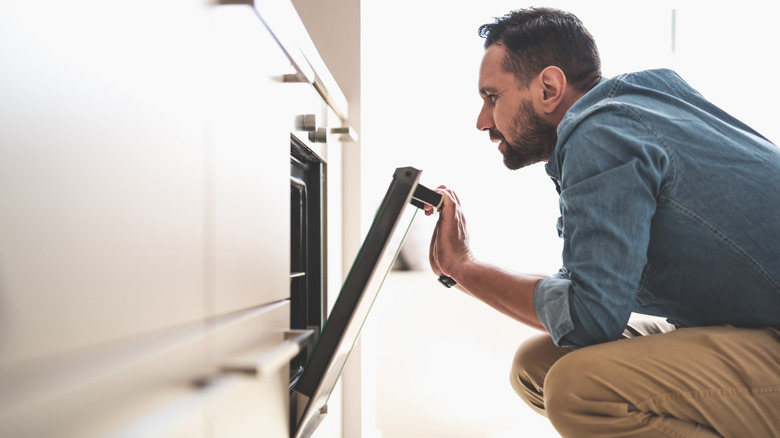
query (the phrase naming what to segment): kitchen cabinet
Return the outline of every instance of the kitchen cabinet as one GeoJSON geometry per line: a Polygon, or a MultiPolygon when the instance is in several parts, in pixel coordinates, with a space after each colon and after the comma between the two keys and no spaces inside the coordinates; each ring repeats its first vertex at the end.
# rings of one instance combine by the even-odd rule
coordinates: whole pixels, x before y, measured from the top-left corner
{"type": "Polygon", "coordinates": [[[147,0],[130,7],[111,8],[90,2],[47,2],[35,5],[15,0],[2,5],[0,24],[2,35],[0,93],[0,237],[0,365],[17,364],[199,320],[204,317],[203,280],[204,252],[204,146],[203,61],[197,51],[205,19],[205,6],[196,2],[172,1],[159,6],[147,0]],[[172,36],[169,26],[175,19],[183,23],[172,36]]]}
{"type": "Polygon", "coordinates": [[[207,244],[213,245],[213,272],[206,272],[210,278],[208,303],[210,316],[238,310],[251,306],[289,298],[289,155],[289,137],[294,118],[284,85],[278,79],[293,72],[289,61],[250,6],[218,6],[211,11],[212,26],[210,95],[208,112],[210,121],[207,148],[214,167],[207,170],[206,202],[211,204],[207,217],[207,244]]]}
{"type": "Polygon", "coordinates": [[[345,100],[313,47],[290,2],[279,0],[260,5],[190,0],[139,1],[119,4],[86,0],[31,3],[15,0],[0,4],[0,162],[0,428],[4,437],[43,436],[72,437],[134,436],[200,437],[287,436],[289,425],[289,361],[297,338],[290,339],[290,137],[299,135],[335,176],[327,181],[327,200],[334,204],[326,222],[329,270],[328,283],[340,286],[341,157],[338,137],[324,137],[315,143],[296,121],[301,114],[317,114],[322,132],[348,124],[345,100]],[[258,365],[254,371],[234,367],[236,363],[258,365]]]}

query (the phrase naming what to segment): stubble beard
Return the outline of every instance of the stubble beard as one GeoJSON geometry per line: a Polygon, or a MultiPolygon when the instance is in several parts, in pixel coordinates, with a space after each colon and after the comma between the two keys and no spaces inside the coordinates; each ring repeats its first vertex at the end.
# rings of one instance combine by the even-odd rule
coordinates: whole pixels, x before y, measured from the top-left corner
{"type": "Polygon", "coordinates": [[[540,162],[549,160],[557,143],[557,130],[554,125],[544,120],[536,114],[530,100],[524,100],[513,120],[511,137],[507,138],[495,129],[490,132],[491,138],[503,140],[506,146],[503,152],[503,163],[509,170],[516,170],[540,162]]]}

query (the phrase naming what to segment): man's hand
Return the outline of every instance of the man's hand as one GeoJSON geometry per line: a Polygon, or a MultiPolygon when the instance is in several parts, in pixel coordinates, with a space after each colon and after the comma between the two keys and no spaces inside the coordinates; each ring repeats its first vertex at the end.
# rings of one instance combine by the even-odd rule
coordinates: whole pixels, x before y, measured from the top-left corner
{"type": "MultiPolygon", "coordinates": [[[[433,233],[430,246],[429,259],[432,270],[437,276],[446,275],[457,281],[457,272],[460,267],[474,258],[470,250],[468,233],[464,216],[457,195],[451,190],[442,185],[435,190],[442,195],[442,204],[439,210],[439,218],[433,233]]],[[[425,214],[431,216],[434,212],[433,207],[426,207],[425,214]]]]}
{"type": "MultiPolygon", "coordinates": [[[[458,289],[480,300],[503,313],[534,328],[544,331],[545,329],[536,315],[533,302],[534,291],[537,284],[544,276],[519,274],[477,260],[471,253],[465,219],[457,194],[441,185],[435,190],[442,195],[442,204],[439,210],[439,218],[433,233],[430,246],[429,259],[432,270],[437,276],[446,275],[456,281],[458,289]]],[[[425,215],[431,215],[435,212],[433,207],[426,206],[425,215]]]]}

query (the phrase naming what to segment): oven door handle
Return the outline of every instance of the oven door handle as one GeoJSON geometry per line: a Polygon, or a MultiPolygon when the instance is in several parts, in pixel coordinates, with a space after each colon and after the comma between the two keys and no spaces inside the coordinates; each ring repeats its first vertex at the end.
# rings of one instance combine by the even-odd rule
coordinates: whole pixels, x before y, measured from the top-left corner
{"type": "Polygon", "coordinates": [[[272,374],[286,365],[289,365],[290,361],[308,346],[312,344],[316,332],[313,328],[306,330],[293,330],[285,332],[285,340],[258,355],[253,354],[226,359],[221,368],[223,372],[229,372],[246,374],[259,377],[272,374]]]}

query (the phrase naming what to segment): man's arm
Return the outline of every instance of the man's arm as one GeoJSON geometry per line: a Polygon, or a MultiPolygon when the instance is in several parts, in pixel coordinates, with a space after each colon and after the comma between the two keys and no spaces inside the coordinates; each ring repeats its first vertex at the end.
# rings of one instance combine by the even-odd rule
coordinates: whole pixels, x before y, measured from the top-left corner
{"type": "MultiPolygon", "coordinates": [[[[478,261],[470,251],[468,234],[463,213],[456,195],[445,187],[440,187],[436,190],[443,195],[443,202],[439,212],[440,216],[432,237],[430,248],[430,263],[435,275],[446,275],[452,278],[458,283],[457,287],[501,312],[536,329],[545,330],[535,312],[533,298],[536,285],[544,276],[513,273],[492,265],[478,261]]],[[[427,208],[426,215],[433,214],[433,209],[427,208]]]]}
{"type": "Polygon", "coordinates": [[[537,316],[534,308],[533,297],[536,285],[544,277],[510,272],[495,266],[477,261],[472,261],[462,265],[453,278],[461,289],[499,311],[529,326],[539,330],[546,331],[537,316]]]}

